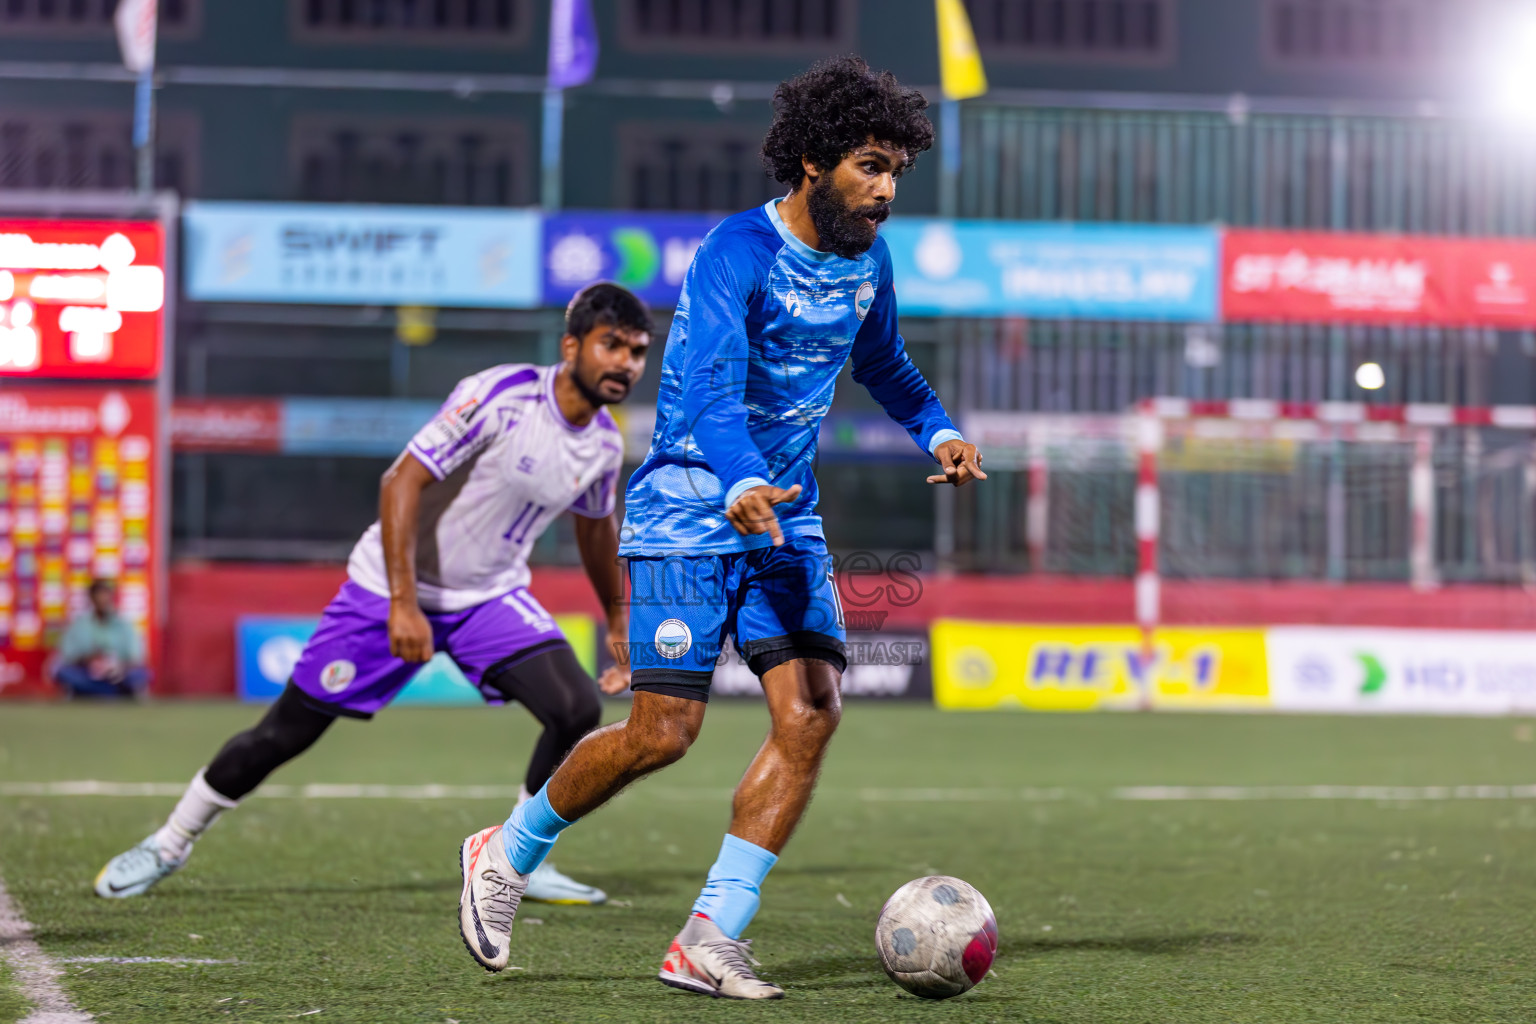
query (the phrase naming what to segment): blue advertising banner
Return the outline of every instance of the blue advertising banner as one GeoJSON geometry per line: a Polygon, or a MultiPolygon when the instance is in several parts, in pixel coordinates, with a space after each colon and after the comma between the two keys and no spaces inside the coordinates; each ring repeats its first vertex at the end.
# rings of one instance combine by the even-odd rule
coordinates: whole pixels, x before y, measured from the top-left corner
{"type": "Polygon", "coordinates": [[[223,202],[191,202],[184,207],[186,288],[189,298],[202,301],[415,305],[498,308],[531,308],[540,305],[539,269],[541,217],[537,211],[471,208],[223,202]]]}
{"type": "Polygon", "coordinates": [[[289,454],[375,456],[392,457],[403,451],[414,435],[437,414],[440,403],[422,400],[294,397],[284,399],[281,438],[282,451],[289,454]]]}
{"type": "Polygon", "coordinates": [[[1218,317],[1219,231],[1209,227],[1023,223],[905,218],[888,222],[881,230],[891,249],[899,308],[904,315],[1013,315],[1052,318],[1206,322],[1218,317]]]}
{"type": "Polygon", "coordinates": [[[654,307],[675,307],[685,274],[703,238],[722,219],[718,215],[629,212],[578,212],[555,214],[546,218],[544,229],[543,303],[562,309],[579,289],[600,280],[610,280],[632,290],[654,307]]]}

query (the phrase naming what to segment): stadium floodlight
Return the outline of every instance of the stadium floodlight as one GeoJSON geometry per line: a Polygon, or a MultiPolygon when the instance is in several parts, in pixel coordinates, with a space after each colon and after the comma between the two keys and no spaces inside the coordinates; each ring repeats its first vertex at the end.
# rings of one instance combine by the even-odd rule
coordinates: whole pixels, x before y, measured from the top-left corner
{"type": "Polygon", "coordinates": [[[1509,6],[1506,20],[1491,27],[1497,30],[1489,33],[1487,50],[1480,62],[1488,103],[1492,111],[1503,120],[1536,126],[1536,2],[1523,1],[1509,6]]]}
{"type": "Polygon", "coordinates": [[[1355,383],[1364,390],[1378,390],[1385,386],[1386,381],[1384,371],[1380,364],[1373,362],[1365,362],[1358,367],[1355,373],[1355,383]]]}

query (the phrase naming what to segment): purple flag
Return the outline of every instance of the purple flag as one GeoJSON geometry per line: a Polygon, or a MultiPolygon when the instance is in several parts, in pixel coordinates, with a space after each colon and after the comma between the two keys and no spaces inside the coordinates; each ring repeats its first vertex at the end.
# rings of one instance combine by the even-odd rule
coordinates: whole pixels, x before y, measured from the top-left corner
{"type": "Polygon", "coordinates": [[[599,50],[599,41],[589,0],[553,0],[551,14],[548,72],[548,83],[551,88],[564,89],[583,84],[591,80],[595,72],[599,50]]]}

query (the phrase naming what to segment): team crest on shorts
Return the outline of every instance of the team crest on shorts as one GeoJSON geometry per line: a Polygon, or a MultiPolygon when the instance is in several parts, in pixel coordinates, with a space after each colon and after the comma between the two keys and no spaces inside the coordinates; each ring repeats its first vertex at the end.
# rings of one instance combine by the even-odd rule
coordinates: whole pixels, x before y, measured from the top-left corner
{"type": "Polygon", "coordinates": [[[320,684],[325,691],[332,694],[339,693],[347,689],[356,678],[356,667],[354,663],[348,660],[337,660],[329,663],[322,670],[319,678],[320,684]]]}
{"type": "Polygon", "coordinates": [[[856,293],[855,302],[855,309],[857,317],[861,321],[865,320],[871,308],[875,295],[875,290],[872,282],[866,281],[861,284],[856,293]]]}
{"type": "Polygon", "coordinates": [[[675,660],[684,656],[691,648],[693,638],[688,625],[680,619],[673,618],[664,621],[657,628],[654,638],[656,650],[662,657],[675,660]]]}

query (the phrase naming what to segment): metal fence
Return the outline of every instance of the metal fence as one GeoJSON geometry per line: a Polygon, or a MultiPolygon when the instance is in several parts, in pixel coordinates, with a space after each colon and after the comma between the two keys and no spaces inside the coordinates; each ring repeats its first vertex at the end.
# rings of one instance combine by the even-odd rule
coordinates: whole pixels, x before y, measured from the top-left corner
{"type": "MultiPolygon", "coordinates": [[[[1238,424],[1198,433],[1172,426],[1159,460],[1161,570],[1167,578],[1391,582],[1420,581],[1528,584],[1536,581],[1536,439],[1530,432],[1471,427],[1386,431],[1365,441],[1331,436],[1288,437],[1283,430],[1262,437],[1238,424]],[[1415,545],[1415,521],[1423,524],[1424,538],[1415,545]],[[1415,496],[1416,472],[1429,484],[1415,496]]],[[[1046,417],[1021,418],[1017,444],[995,443],[996,431],[975,431],[987,444],[988,462],[1000,464],[986,485],[956,494],[954,559],[958,569],[1130,577],[1137,566],[1133,526],[1137,460],[1130,417],[1046,417]]]]}
{"type": "Polygon", "coordinates": [[[1199,325],[1015,320],[948,321],[939,334],[955,349],[955,399],[958,408],[1053,413],[1119,413],[1145,398],[1161,396],[1201,399],[1258,398],[1286,401],[1425,402],[1457,405],[1524,404],[1536,403],[1536,334],[1475,329],[1256,324],[1199,325]],[[1383,365],[1388,386],[1373,392],[1360,389],[1353,379],[1355,368],[1368,360],[1383,365]]]}
{"type": "Polygon", "coordinates": [[[1536,133],[1512,131],[1509,126],[1432,116],[1407,117],[1251,114],[1239,99],[1226,112],[1050,109],[978,104],[966,108],[959,214],[979,218],[1198,223],[1217,221],[1240,226],[1499,236],[1536,236],[1536,191],[1529,186],[1536,169],[1536,133]]]}

